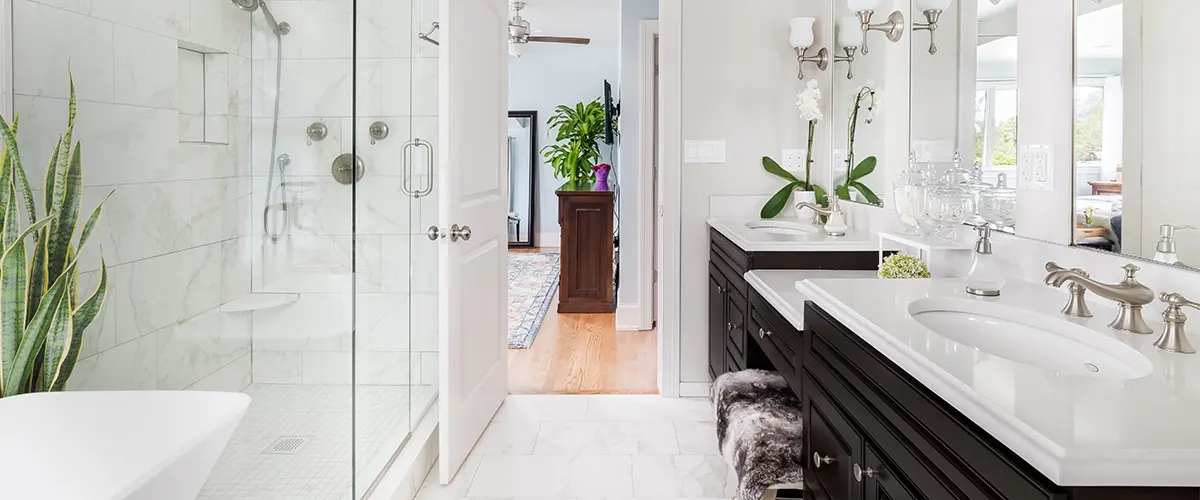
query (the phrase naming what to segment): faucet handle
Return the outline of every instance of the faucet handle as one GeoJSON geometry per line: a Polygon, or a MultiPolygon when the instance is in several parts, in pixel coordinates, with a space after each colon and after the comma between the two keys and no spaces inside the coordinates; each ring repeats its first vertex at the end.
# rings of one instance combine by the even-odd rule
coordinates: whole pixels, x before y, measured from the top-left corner
{"type": "Polygon", "coordinates": [[[1048,261],[1045,266],[1045,270],[1048,272],[1069,271],[1077,274],[1083,277],[1090,277],[1090,274],[1084,270],[1080,268],[1074,268],[1068,269],[1064,268],[1053,261],[1048,261]]]}
{"type": "Polygon", "coordinates": [[[1179,293],[1168,293],[1164,292],[1159,294],[1159,299],[1168,305],[1162,316],[1166,324],[1164,332],[1154,345],[1164,351],[1187,354],[1191,354],[1196,352],[1187,339],[1184,328],[1187,317],[1181,310],[1185,306],[1200,309],[1200,304],[1189,300],[1179,293]]]}
{"type": "Polygon", "coordinates": [[[1127,279],[1134,279],[1137,272],[1140,272],[1141,268],[1131,263],[1124,265],[1123,268],[1127,279]]]}

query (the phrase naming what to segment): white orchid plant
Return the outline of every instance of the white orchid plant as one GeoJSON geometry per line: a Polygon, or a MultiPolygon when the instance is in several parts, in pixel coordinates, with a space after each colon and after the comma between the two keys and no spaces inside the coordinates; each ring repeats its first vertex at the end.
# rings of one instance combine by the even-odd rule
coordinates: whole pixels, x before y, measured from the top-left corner
{"type": "Polygon", "coordinates": [[[813,161],[813,149],[816,127],[818,122],[824,118],[820,106],[822,95],[817,80],[811,79],[806,83],[805,88],[798,92],[796,104],[802,119],[808,122],[808,135],[804,179],[800,180],[769,157],[764,156],[762,160],[764,170],[784,179],[789,182],[767,202],[762,209],[760,214],[762,218],[772,218],[778,216],[786,205],[794,190],[813,191],[818,204],[827,207],[828,197],[823,188],[811,182],[811,168],[813,161]]]}
{"type": "Polygon", "coordinates": [[[868,80],[855,94],[853,106],[850,115],[848,152],[846,162],[847,171],[844,183],[840,184],[835,188],[836,194],[839,198],[849,200],[851,189],[857,191],[871,204],[879,205],[881,202],[878,196],[862,182],[865,177],[873,172],[877,164],[877,158],[869,155],[856,165],[854,151],[857,129],[860,119],[867,124],[871,124],[881,116],[883,99],[882,92],[878,89],[873,80],[868,80]]]}

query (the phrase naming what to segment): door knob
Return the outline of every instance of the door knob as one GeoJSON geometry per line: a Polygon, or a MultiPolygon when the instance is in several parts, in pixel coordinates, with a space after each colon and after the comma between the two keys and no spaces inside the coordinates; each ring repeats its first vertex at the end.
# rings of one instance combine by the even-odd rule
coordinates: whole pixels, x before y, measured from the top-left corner
{"type": "Polygon", "coordinates": [[[451,242],[455,242],[460,239],[464,241],[469,241],[471,237],[471,230],[469,226],[463,226],[461,227],[456,224],[451,226],[450,237],[451,242]]]}
{"type": "Polygon", "coordinates": [[[436,226],[430,226],[427,232],[427,236],[431,241],[435,241],[446,238],[446,234],[438,227],[436,226]]]}

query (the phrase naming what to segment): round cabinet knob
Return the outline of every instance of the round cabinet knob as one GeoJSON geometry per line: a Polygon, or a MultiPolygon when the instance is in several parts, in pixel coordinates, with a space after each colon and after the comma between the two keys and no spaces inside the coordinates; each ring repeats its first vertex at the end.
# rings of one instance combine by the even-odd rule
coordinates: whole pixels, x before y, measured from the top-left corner
{"type": "Polygon", "coordinates": [[[819,468],[825,464],[830,464],[835,460],[829,456],[821,456],[818,452],[814,452],[813,457],[813,462],[814,468],[819,468]]]}
{"type": "Polygon", "coordinates": [[[879,475],[879,471],[877,471],[869,467],[865,469],[858,464],[856,462],[853,466],[853,472],[856,482],[862,482],[864,477],[869,478],[873,478],[879,475]]]}
{"type": "Polygon", "coordinates": [[[734,325],[730,322],[728,322],[727,325],[727,331],[732,332],[734,329],[734,325]]]}

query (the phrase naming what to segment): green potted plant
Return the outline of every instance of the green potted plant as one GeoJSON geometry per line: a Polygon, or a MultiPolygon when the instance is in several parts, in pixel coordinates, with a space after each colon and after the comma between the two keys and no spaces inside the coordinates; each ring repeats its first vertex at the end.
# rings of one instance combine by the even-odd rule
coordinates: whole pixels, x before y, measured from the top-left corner
{"type": "Polygon", "coordinates": [[[836,194],[840,199],[851,200],[851,190],[857,191],[863,198],[873,205],[881,205],[881,199],[861,181],[873,172],[877,164],[877,158],[869,155],[856,165],[854,148],[858,123],[861,116],[866,124],[870,124],[881,115],[882,98],[874,82],[869,80],[866,84],[861,87],[855,95],[849,121],[848,148],[846,162],[846,174],[843,182],[835,187],[836,194]]]}
{"type": "Polygon", "coordinates": [[[98,221],[103,201],[84,222],[77,241],[72,241],[76,232],[83,189],[81,144],[71,142],[77,103],[74,84],[71,80],[67,127],[50,158],[44,185],[43,208],[47,215],[42,217],[21,163],[16,139],[18,120],[14,119],[11,126],[0,116],[0,222],[4,251],[0,259],[0,398],[29,392],[63,391],[78,359],[85,330],[98,316],[103,306],[108,287],[107,268],[101,255],[98,285],[94,292],[84,298],[79,295],[78,257],[98,221]],[[26,245],[32,235],[32,252],[26,245]],[[24,224],[19,213],[24,212],[24,224]]]}
{"type": "Polygon", "coordinates": [[[823,117],[820,107],[821,94],[816,79],[807,82],[805,89],[798,93],[796,104],[803,119],[808,123],[808,132],[804,179],[800,180],[769,157],[763,157],[762,161],[764,170],[785,180],[787,184],[766,202],[760,212],[760,216],[765,219],[773,218],[779,215],[787,205],[790,199],[795,196],[797,202],[802,201],[817,203],[823,207],[828,205],[828,198],[824,189],[811,182],[811,169],[813,161],[813,150],[816,126],[823,117]]]}
{"type": "Polygon", "coordinates": [[[587,104],[580,102],[573,107],[565,105],[559,105],[547,123],[552,130],[557,129],[556,143],[544,147],[541,153],[552,167],[556,178],[577,183],[593,181],[595,174],[593,168],[601,158],[600,144],[605,134],[605,109],[599,98],[587,104]]]}

